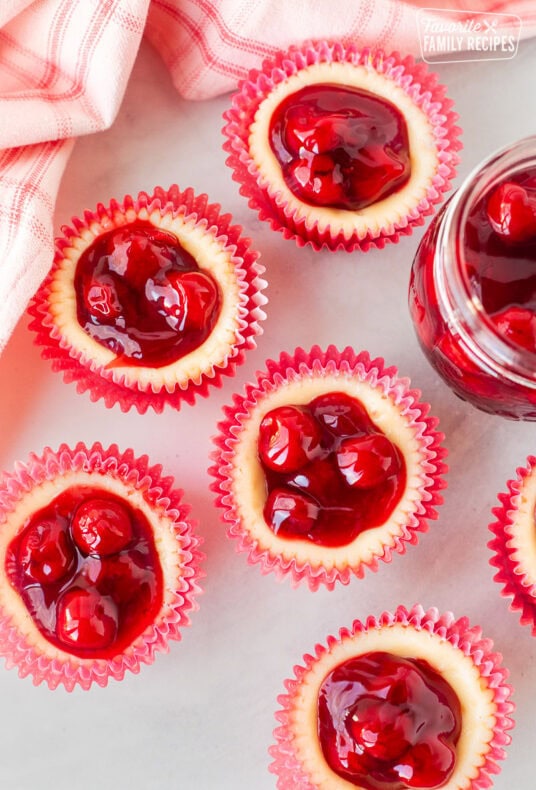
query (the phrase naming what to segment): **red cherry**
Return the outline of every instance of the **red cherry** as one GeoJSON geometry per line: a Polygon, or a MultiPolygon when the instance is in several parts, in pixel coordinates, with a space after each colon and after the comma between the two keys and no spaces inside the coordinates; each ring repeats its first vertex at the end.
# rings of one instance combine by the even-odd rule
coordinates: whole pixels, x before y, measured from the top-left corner
{"type": "Polygon", "coordinates": [[[337,207],[344,204],[346,199],[342,174],[339,167],[333,158],[327,154],[318,154],[306,159],[295,159],[288,167],[288,174],[294,191],[303,199],[316,205],[337,207]]]}
{"type": "Polygon", "coordinates": [[[185,329],[189,330],[203,329],[210,321],[218,303],[219,296],[217,287],[214,281],[210,275],[200,271],[185,272],[181,278],[181,283],[186,295],[186,302],[187,308],[185,329]]]}
{"type": "Polygon", "coordinates": [[[306,150],[314,154],[321,154],[328,153],[333,150],[344,141],[344,132],[345,122],[336,119],[320,118],[317,121],[312,130],[304,142],[304,146],[306,150]]]}
{"type": "Polygon", "coordinates": [[[55,519],[45,519],[26,528],[21,536],[18,552],[18,561],[25,574],[35,581],[41,584],[47,584],[58,581],[66,575],[73,565],[75,557],[75,552],[66,530],[55,519]]]}
{"type": "Polygon", "coordinates": [[[337,464],[341,473],[349,486],[356,488],[371,488],[384,481],[399,470],[400,463],[396,447],[384,434],[375,433],[362,436],[344,439],[336,453],[337,464]]]}
{"type": "Polygon", "coordinates": [[[122,314],[122,308],[113,279],[110,275],[103,274],[92,277],[84,287],[84,300],[86,308],[89,314],[103,323],[114,321],[122,314]]]}
{"type": "Polygon", "coordinates": [[[382,199],[400,181],[405,181],[409,174],[409,166],[407,162],[401,159],[391,150],[380,145],[370,145],[359,149],[359,159],[355,161],[351,169],[349,194],[355,205],[368,205],[382,199]]]}
{"type": "Polygon", "coordinates": [[[412,716],[408,706],[404,709],[383,699],[371,698],[365,696],[353,707],[349,727],[350,734],[358,746],[362,748],[366,754],[375,759],[386,762],[398,760],[412,744],[408,736],[413,735],[412,716]]]}
{"type": "Polygon", "coordinates": [[[211,276],[201,271],[189,271],[187,272],[172,272],[167,275],[169,285],[164,289],[159,288],[157,293],[160,308],[174,328],[180,331],[192,331],[201,330],[210,325],[215,311],[218,305],[219,297],[217,286],[211,276]],[[166,291],[162,297],[162,290],[166,291]]]}
{"type": "Polygon", "coordinates": [[[365,144],[367,139],[360,125],[352,125],[351,120],[343,116],[339,116],[335,113],[326,116],[318,115],[312,106],[302,103],[292,106],[286,110],[282,139],[286,150],[295,157],[300,156],[308,152],[314,154],[328,153],[339,147],[347,145],[353,146],[365,144]]]}
{"type": "Polygon", "coordinates": [[[536,237],[536,197],[529,194],[525,188],[519,184],[506,182],[495,188],[488,199],[487,208],[487,215],[493,230],[505,240],[515,243],[524,242],[536,237]]]}
{"type": "Polygon", "coordinates": [[[306,536],[313,530],[319,514],[319,509],[315,502],[306,495],[287,489],[275,489],[270,492],[264,508],[264,516],[267,523],[276,534],[301,535],[306,536]]]}
{"type": "Polygon", "coordinates": [[[400,760],[394,768],[400,778],[408,788],[419,788],[442,787],[445,783],[446,778],[451,775],[455,765],[456,757],[455,748],[451,748],[439,738],[431,738],[429,743],[424,742],[415,744],[400,760]]]}
{"type": "Polygon", "coordinates": [[[285,147],[289,152],[295,156],[299,156],[301,151],[314,128],[314,118],[309,108],[303,104],[299,104],[288,109],[282,131],[282,139],[285,147]]]}
{"type": "Polygon", "coordinates": [[[187,269],[195,265],[195,260],[180,244],[176,236],[172,233],[158,229],[149,222],[143,221],[136,222],[113,230],[97,239],[98,256],[106,256],[107,267],[120,278],[126,277],[128,283],[139,293],[143,293],[148,281],[171,266],[178,269],[187,269]]]}
{"type": "Polygon", "coordinates": [[[318,396],[309,405],[312,414],[317,421],[324,425],[330,432],[339,437],[354,435],[369,430],[372,424],[364,406],[346,393],[338,392],[331,392],[318,396]]]}
{"type": "Polygon", "coordinates": [[[132,527],[129,515],[125,508],[118,502],[111,500],[96,498],[91,498],[82,503],[76,510],[72,520],[72,532],[74,541],[83,553],[101,556],[106,556],[118,553],[127,546],[132,539],[132,527]]]}
{"type": "Polygon", "coordinates": [[[261,462],[270,469],[280,472],[293,472],[300,468],[316,455],[320,447],[321,432],[320,427],[310,414],[298,406],[282,406],[268,412],[262,419],[259,429],[258,449],[261,462]]]}
{"type": "Polygon", "coordinates": [[[516,345],[536,353],[536,314],[531,310],[526,308],[511,306],[502,311],[491,316],[492,320],[496,326],[501,335],[516,345]]]}
{"type": "Polygon", "coordinates": [[[59,640],[68,646],[86,650],[93,650],[105,648],[112,644],[116,637],[118,629],[118,608],[110,598],[99,595],[96,591],[77,588],[71,588],[60,597],[57,603],[56,632],[59,640]]]}

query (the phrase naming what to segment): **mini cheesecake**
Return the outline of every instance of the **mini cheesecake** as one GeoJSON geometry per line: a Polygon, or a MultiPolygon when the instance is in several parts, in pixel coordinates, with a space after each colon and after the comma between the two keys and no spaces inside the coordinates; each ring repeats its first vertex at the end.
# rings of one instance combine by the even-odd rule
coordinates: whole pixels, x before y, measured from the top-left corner
{"type": "Polygon", "coordinates": [[[295,584],[304,579],[315,589],[321,582],[331,588],[337,580],[347,583],[353,573],[362,577],[366,566],[376,569],[378,559],[389,561],[393,552],[404,552],[406,542],[415,543],[441,500],[437,490],[443,487],[444,450],[440,445],[442,435],[435,431],[436,420],[425,417],[428,407],[418,401],[418,393],[409,389],[407,380],[398,379],[395,368],[385,368],[382,360],[371,360],[367,353],[356,355],[350,347],[340,352],[333,347],[324,352],[316,347],[309,353],[299,349],[292,355],[283,354],[278,361],[268,361],[266,372],[225,410],[226,419],[220,423],[211,473],[216,477],[215,489],[231,537],[238,538],[238,549],[248,552],[250,562],[259,563],[265,572],[272,569],[280,575],[290,575],[295,584]]]}
{"type": "Polygon", "coordinates": [[[276,745],[270,750],[274,761],[270,768],[278,777],[278,790],[407,790],[414,787],[423,790],[474,790],[491,785],[490,776],[498,771],[497,761],[504,757],[504,747],[511,740],[507,732],[512,726],[510,688],[505,682],[508,673],[500,666],[501,656],[491,653],[491,645],[478,628],[470,628],[465,618],[455,621],[453,616],[415,606],[410,612],[400,606],[394,615],[385,612],[378,620],[372,617],[340,632],[339,638],[329,637],[326,646],[317,645],[313,654],[304,656],[304,664],[295,668],[295,677],[285,682],[287,693],[279,698],[281,708],[277,714],[276,745]]]}
{"type": "Polygon", "coordinates": [[[178,408],[183,401],[192,403],[198,395],[207,395],[209,385],[219,385],[222,375],[232,375],[248,348],[253,347],[264,315],[260,307],[266,301],[261,292],[265,285],[256,254],[228,215],[219,215],[219,206],[209,204],[205,195],[195,197],[190,189],[183,192],[174,187],[167,191],[157,188],[151,197],[142,192],[135,201],[127,196],[121,205],[113,200],[107,209],[100,204],[95,212],[86,212],[83,220],[73,220],[73,228],[64,228],[64,236],[57,241],[57,254],[51,271],[37,295],[29,312],[35,317],[30,327],[37,331],[37,343],[44,346],[43,354],[52,360],[53,368],[62,371],[66,380],[76,380],[79,391],[89,389],[94,400],[102,396],[110,406],[118,402],[124,411],[133,406],[143,413],[149,406],[160,412],[166,403],[178,408]]]}
{"type": "Polygon", "coordinates": [[[259,71],[253,71],[235,96],[230,110],[226,113],[225,148],[230,154],[228,162],[252,206],[277,229],[300,244],[309,243],[316,249],[364,249],[397,240],[401,234],[407,234],[440,201],[453,176],[459,147],[454,113],[443,89],[422,65],[418,66],[411,59],[335,43],[320,42],[279,54],[259,71]]]}
{"type": "Polygon", "coordinates": [[[48,447],[41,458],[34,457],[0,482],[0,654],[23,675],[32,674],[35,683],[45,681],[52,689],[61,683],[70,691],[77,683],[86,689],[94,682],[105,686],[110,676],[121,680],[126,669],[138,672],[142,663],[151,663],[157,650],[167,649],[167,639],[180,639],[180,628],[188,623],[188,612],[194,609],[201,554],[179,491],[172,490],[170,478],[161,478],[160,467],[149,467],[146,457],[136,459],[131,450],[120,455],[115,445],[105,450],[99,445],[88,448],[80,444],[73,451],[64,445],[54,454],[48,447]]]}

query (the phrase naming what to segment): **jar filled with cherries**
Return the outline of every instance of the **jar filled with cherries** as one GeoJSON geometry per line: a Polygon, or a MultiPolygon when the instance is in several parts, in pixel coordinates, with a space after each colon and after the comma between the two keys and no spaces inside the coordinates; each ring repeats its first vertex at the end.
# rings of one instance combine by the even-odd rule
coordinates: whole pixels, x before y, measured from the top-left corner
{"type": "Polygon", "coordinates": [[[421,242],[413,265],[409,293],[410,310],[420,344],[429,361],[457,395],[484,411],[513,419],[536,420],[536,137],[529,137],[493,155],[469,175],[460,188],[436,217],[421,242]]]}

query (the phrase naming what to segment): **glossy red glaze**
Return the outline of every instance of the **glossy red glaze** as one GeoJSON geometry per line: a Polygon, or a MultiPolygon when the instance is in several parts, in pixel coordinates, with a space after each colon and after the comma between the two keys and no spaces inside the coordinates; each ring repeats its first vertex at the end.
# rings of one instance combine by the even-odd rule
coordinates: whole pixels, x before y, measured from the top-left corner
{"type": "Polygon", "coordinates": [[[306,540],[325,546],[341,546],[349,544],[363,531],[385,523],[402,496],[406,481],[405,463],[401,453],[373,423],[361,403],[342,392],[334,392],[318,397],[306,405],[282,407],[267,413],[262,422],[266,425],[278,424],[278,456],[293,459],[287,468],[275,467],[270,454],[271,446],[261,430],[258,447],[260,463],[265,473],[267,492],[264,514],[267,524],[281,537],[306,540]],[[353,449],[353,473],[348,462],[345,468],[340,459],[350,457],[348,445],[362,445],[359,462],[353,449]],[[302,425],[307,427],[301,435],[300,429],[302,425]],[[288,415],[288,427],[284,422],[288,415]]]}
{"type": "Polygon", "coordinates": [[[318,697],[318,736],[325,759],[334,772],[355,786],[369,790],[404,790],[408,788],[436,789],[446,785],[455,769],[456,747],[461,730],[461,707],[457,696],[449,684],[425,660],[399,657],[385,652],[372,652],[348,660],[330,672],[321,685],[318,697]]]}
{"type": "MultiPolygon", "coordinates": [[[[412,269],[409,293],[410,310],[420,343],[429,360],[458,396],[472,402],[482,410],[515,419],[536,420],[536,391],[520,382],[497,376],[495,372],[471,352],[455,327],[447,319],[439,302],[434,266],[438,235],[444,212],[444,208],[437,216],[421,242],[412,269]]],[[[499,334],[513,346],[536,353],[536,236],[523,240],[498,232],[489,217],[489,201],[502,193],[496,189],[490,194],[485,194],[469,213],[462,256],[470,290],[479,298],[487,315],[499,334]]],[[[515,177],[523,189],[536,195],[536,171],[532,169],[515,177]]],[[[492,203],[492,215],[501,213],[492,203]]],[[[505,219],[506,227],[512,227],[512,221],[505,219]]],[[[504,208],[503,214],[506,218],[508,213],[504,208]]]]}
{"type": "Polygon", "coordinates": [[[6,571],[12,585],[21,597],[39,629],[48,640],[62,649],[76,655],[109,658],[119,653],[152,623],[161,607],[163,598],[163,576],[150,525],[142,512],[111,493],[95,487],[73,486],[60,494],[45,507],[28,518],[21,532],[11,542],[6,553],[6,571]]]}
{"type": "Polygon", "coordinates": [[[317,84],[305,87],[284,99],[274,112],[271,120],[269,134],[271,147],[282,168],[283,176],[288,187],[300,200],[315,206],[325,206],[350,210],[358,210],[384,199],[400,189],[409,179],[411,167],[407,129],[404,117],[392,103],[364,90],[335,84],[317,84]]]}
{"type": "Polygon", "coordinates": [[[96,341],[118,355],[113,365],[139,365],[158,367],[173,363],[200,346],[214,329],[221,307],[221,300],[218,285],[208,273],[200,270],[195,260],[181,245],[173,233],[159,230],[147,221],[137,220],[99,236],[81,255],[76,268],[74,284],[77,301],[77,318],[83,329],[96,341]]]}

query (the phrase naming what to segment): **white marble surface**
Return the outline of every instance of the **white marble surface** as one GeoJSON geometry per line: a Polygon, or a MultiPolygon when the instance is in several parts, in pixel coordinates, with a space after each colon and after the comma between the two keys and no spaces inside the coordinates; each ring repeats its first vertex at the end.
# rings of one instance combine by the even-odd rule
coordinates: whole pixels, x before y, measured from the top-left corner
{"type": "MultiPolygon", "coordinates": [[[[509,608],[492,579],[487,527],[496,496],[530,452],[536,452],[536,425],[511,423],[482,414],[456,399],[428,366],[417,345],[405,303],[409,270],[422,230],[395,246],[363,255],[321,254],[299,249],[258,221],[241,197],[225,166],[220,129],[228,96],[200,104],[181,101],[156,54],[143,45],[119,118],[109,131],[78,141],[62,185],[57,210],[57,226],[99,201],[173,182],[207,192],[242,224],[260,250],[267,269],[269,303],[264,335],[235,378],[194,407],[157,415],[119,412],[79,395],[42,361],[23,318],[0,361],[0,467],[7,469],[31,452],[63,442],[116,442],[161,463],[185,491],[204,538],[206,579],[200,608],[180,641],[137,676],[88,692],[51,692],[0,668],[1,783],[11,790],[49,789],[152,790],[270,790],[276,779],[267,771],[277,697],[294,664],[319,641],[354,619],[415,602],[467,616],[494,640],[510,670],[517,708],[512,746],[495,785],[498,790],[524,790],[534,786],[534,722],[536,710],[536,641],[509,608]],[[439,518],[408,554],[332,592],[295,589],[249,566],[226,536],[208,488],[207,459],[220,409],[270,356],[316,343],[365,348],[399,367],[423,393],[440,420],[450,454],[449,484],[439,518]]],[[[494,149],[534,131],[534,77],[536,70],[536,44],[527,42],[513,61],[462,63],[436,67],[456,103],[465,133],[461,176],[494,149]]]]}

